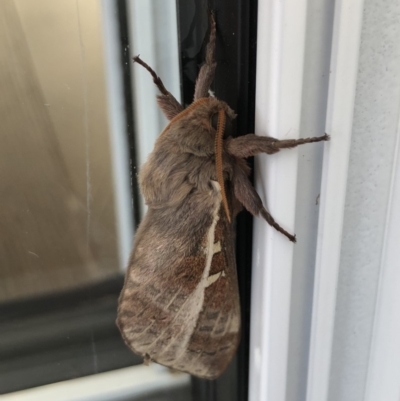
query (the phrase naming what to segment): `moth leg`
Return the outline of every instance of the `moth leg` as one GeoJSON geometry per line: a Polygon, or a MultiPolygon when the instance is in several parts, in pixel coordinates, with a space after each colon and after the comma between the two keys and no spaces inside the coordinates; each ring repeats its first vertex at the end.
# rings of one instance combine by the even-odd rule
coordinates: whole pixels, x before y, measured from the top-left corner
{"type": "Polygon", "coordinates": [[[216,70],[216,64],[214,56],[216,43],[216,23],[212,12],[210,18],[211,25],[209,41],[206,47],[206,53],[205,62],[202,66],[199,72],[195,87],[194,100],[197,100],[204,97],[208,97],[208,92],[210,88],[212,82],[214,78],[215,68],[216,70]]]}
{"type": "Polygon", "coordinates": [[[167,118],[170,120],[182,111],[183,111],[183,107],[175,98],[165,87],[161,79],[149,65],[142,60],[137,56],[132,59],[145,68],[153,77],[153,81],[162,94],[157,96],[157,101],[159,106],[167,118]]]}
{"type": "Polygon", "coordinates": [[[325,133],[323,136],[317,137],[312,137],[295,139],[283,140],[278,140],[274,142],[274,146],[279,149],[292,148],[296,147],[303,144],[319,142],[323,141],[327,141],[331,140],[329,135],[325,133]]]}
{"type": "Polygon", "coordinates": [[[244,158],[252,156],[261,153],[273,154],[279,152],[280,149],[291,148],[304,144],[329,140],[330,138],[328,134],[318,137],[304,138],[284,140],[279,140],[275,138],[259,136],[253,134],[249,134],[236,138],[230,138],[226,140],[226,149],[228,153],[237,157],[244,158]]]}
{"type": "Polygon", "coordinates": [[[250,182],[246,174],[240,167],[236,167],[234,171],[233,179],[234,191],[235,196],[238,200],[252,215],[257,216],[261,215],[267,222],[279,232],[286,236],[291,242],[296,242],[296,236],[289,233],[279,225],[268,211],[264,207],[260,198],[258,194],[250,182]]]}

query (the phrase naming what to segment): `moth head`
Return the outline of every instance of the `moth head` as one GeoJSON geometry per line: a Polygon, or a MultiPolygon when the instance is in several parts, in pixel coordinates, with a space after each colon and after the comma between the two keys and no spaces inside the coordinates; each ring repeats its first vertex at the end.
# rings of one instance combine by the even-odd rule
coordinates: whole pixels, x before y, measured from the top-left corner
{"type": "MultiPolygon", "coordinates": [[[[225,112],[225,126],[223,136],[224,139],[230,136],[232,136],[233,130],[233,122],[225,112]]],[[[218,113],[214,113],[211,117],[211,121],[210,122],[212,127],[217,131],[220,118],[220,114],[217,112],[218,113]]]]}
{"type": "Polygon", "coordinates": [[[234,122],[236,115],[224,102],[220,102],[222,107],[221,107],[216,110],[211,110],[210,120],[210,124],[215,131],[217,131],[219,123],[221,123],[221,110],[225,111],[224,112],[224,119],[225,123],[223,137],[224,139],[228,137],[233,135],[234,131],[234,122]]]}

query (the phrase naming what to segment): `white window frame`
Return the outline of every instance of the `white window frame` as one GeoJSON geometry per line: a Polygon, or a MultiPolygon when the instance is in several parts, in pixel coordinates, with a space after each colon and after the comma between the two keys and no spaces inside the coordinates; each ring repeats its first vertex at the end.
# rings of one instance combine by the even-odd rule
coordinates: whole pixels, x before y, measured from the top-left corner
{"type": "MultiPolygon", "coordinates": [[[[297,285],[292,279],[294,246],[301,250],[307,246],[316,246],[314,282],[312,286],[313,298],[311,310],[312,315],[309,338],[302,345],[309,350],[307,359],[301,368],[306,370],[305,392],[297,398],[309,401],[330,401],[331,369],[337,299],[339,269],[341,260],[342,234],[346,194],[357,81],[359,74],[359,58],[365,2],[361,0],[336,0],[333,18],[333,36],[327,46],[331,46],[330,58],[329,87],[326,121],[326,132],[332,136],[332,141],[325,146],[321,183],[312,176],[309,186],[314,189],[319,185],[321,189],[318,231],[309,230],[311,240],[293,245],[261,220],[255,219],[254,228],[249,391],[249,401],[292,401],[289,388],[294,384],[288,374],[289,366],[297,356],[290,347],[291,325],[294,318],[291,304],[297,285]]],[[[330,12],[325,1],[301,0],[259,0],[258,17],[257,83],[256,102],[256,134],[283,138],[295,138],[300,135],[313,136],[301,131],[301,117],[305,110],[317,106],[304,100],[306,68],[314,68],[307,64],[307,16],[318,7],[319,17],[325,12],[330,12]]],[[[400,326],[398,315],[400,308],[400,270],[398,245],[400,241],[400,167],[399,155],[400,139],[400,121],[399,117],[396,147],[392,170],[385,233],[382,250],[378,291],[375,307],[372,338],[362,401],[400,401],[400,326]]],[[[315,193],[303,193],[302,177],[296,174],[302,152],[297,149],[276,155],[257,157],[255,175],[257,189],[277,221],[291,232],[303,232],[306,219],[295,215],[301,204],[309,204],[315,200],[315,193]]]]}

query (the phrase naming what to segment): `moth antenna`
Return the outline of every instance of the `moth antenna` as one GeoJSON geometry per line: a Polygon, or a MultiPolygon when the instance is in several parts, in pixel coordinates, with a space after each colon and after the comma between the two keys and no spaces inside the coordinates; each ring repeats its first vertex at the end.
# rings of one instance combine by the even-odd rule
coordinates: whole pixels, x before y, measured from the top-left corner
{"type": "Polygon", "coordinates": [[[141,60],[139,55],[132,58],[134,62],[136,62],[142,66],[150,73],[153,78],[153,81],[159,90],[163,94],[158,96],[157,95],[159,105],[161,109],[169,120],[170,120],[182,111],[183,111],[183,107],[175,98],[165,87],[161,79],[149,65],[142,60],[141,60]]]}
{"type": "Polygon", "coordinates": [[[216,140],[215,144],[216,164],[216,168],[217,180],[220,186],[221,190],[222,201],[228,221],[231,222],[229,208],[225,190],[224,180],[223,173],[223,162],[222,158],[223,136],[225,128],[226,119],[225,118],[225,114],[224,110],[220,109],[218,114],[219,114],[218,118],[216,140]]]}
{"type": "Polygon", "coordinates": [[[211,25],[209,43],[207,44],[206,51],[206,63],[211,65],[211,64],[215,63],[215,52],[216,32],[216,27],[215,16],[213,11],[211,11],[209,19],[210,21],[210,27],[211,25]]]}
{"type": "Polygon", "coordinates": [[[133,56],[133,61],[136,62],[142,66],[152,75],[153,79],[153,81],[156,85],[162,94],[166,95],[170,94],[166,89],[161,79],[149,65],[142,60],[141,60],[139,55],[134,57],[133,56]]]}
{"type": "Polygon", "coordinates": [[[206,46],[205,62],[200,69],[196,83],[195,88],[194,100],[200,99],[200,98],[208,96],[208,91],[213,81],[216,67],[215,57],[216,35],[216,24],[213,11],[210,15],[210,29],[209,40],[206,46]]]}

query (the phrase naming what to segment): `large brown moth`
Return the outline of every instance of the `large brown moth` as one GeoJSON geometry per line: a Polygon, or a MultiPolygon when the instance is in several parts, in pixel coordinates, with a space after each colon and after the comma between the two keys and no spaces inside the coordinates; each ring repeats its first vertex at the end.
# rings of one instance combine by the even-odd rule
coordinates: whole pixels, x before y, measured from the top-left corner
{"type": "Polygon", "coordinates": [[[255,216],[261,215],[267,222],[291,241],[295,242],[295,236],[290,234],[277,223],[263,205],[261,200],[248,179],[249,171],[245,158],[261,153],[274,154],[285,148],[292,148],[302,144],[329,140],[328,135],[304,139],[282,140],[250,134],[235,138],[230,137],[231,123],[236,115],[226,103],[208,95],[216,66],[214,55],[216,36],[216,25],[212,16],[209,42],[206,48],[206,60],[199,73],[196,83],[193,103],[185,109],[165,88],[161,80],[151,68],[137,56],[134,60],[148,70],[161,93],[158,97],[158,104],[170,122],[157,139],[154,149],[139,174],[140,185],[148,210],[135,235],[135,242],[119,303],[117,324],[127,345],[147,361],[151,360],[205,379],[215,379],[226,369],[236,351],[240,336],[240,310],[234,248],[234,219],[243,206],[255,216]]]}

